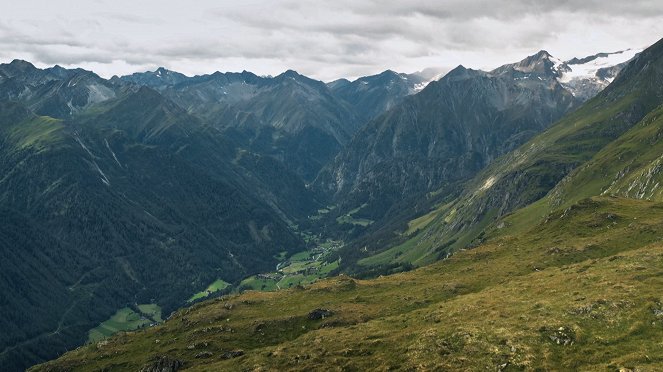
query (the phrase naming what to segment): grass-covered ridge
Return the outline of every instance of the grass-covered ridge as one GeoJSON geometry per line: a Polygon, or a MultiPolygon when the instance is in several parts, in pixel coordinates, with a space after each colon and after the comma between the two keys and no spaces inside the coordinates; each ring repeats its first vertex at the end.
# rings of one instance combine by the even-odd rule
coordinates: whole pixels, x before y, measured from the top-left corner
{"type": "Polygon", "coordinates": [[[509,229],[497,229],[487,235],[485,243],[474,249],[460,252],[446,260],[417,270],[366,281],[342,277],[325,280],[308,287],[274,292],[251,292],[223,297],[180,310],[162,325],[135,333],[117,335],[102,345],[90,345],[69,353],[59,360],[35,367],[35,371],[65,368],[76,370],[137,370],[162,358],[181,362],[188,370],[238,370],[259,368],[309,370],[333,365],[339,369],[437,369],[460,368],[468,370],[500,369],[505,370],[537,369],[598,370],[625,368],[663,369],[663,353],[657,342],[663,335],[663,300],[661,296],[663,253],[663,204],[631,199],[601,197],[583,200],[566,209],[553,212],[548,219],[523,232],[511,234],[509,229]],[[315,309],[329,310],[334,314],[320,319],[308,319],[315,309]]]}

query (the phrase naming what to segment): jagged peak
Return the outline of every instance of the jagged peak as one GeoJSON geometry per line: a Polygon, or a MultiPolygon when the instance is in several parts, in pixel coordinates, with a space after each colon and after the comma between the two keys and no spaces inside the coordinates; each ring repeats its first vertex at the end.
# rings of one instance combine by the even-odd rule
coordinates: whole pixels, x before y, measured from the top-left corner
{"type": "Polygon", "coordinates": [[[345,78],[340,78],[329,82],[328,84],[343,83],[350,83],[351,81],[349,79],[345,78]]]}
{"type": "Polygon", "coordinates": [[[400,76],[400,74],[390,69],[388,69],[379,74],[381,76],[400,76]]]}
{"type": "Polygon", "coordinates": [[[326,84],[330,89],[334,90],[343,87],[349,86],[349,85],[353,83],[349,80],[345,78],[341,78],[334,80],[326,84]]]}
{"type": "MultiPolygon", "coordinates": [[[[458,66],[449,71],[449,72],[437,81],[454,81],[466,79],[477,72],[476,70],[469,69],[462,65],[458,65],[458,66]]],[[[435,81],[430,82],[434,83],[435,81]]],[[[429,86],[432,84],[428,84],[429,86]]]]}
{"type": "Polygon", "coordinates": [[[278,76],[289,77],[297,78],[303,76],[296,71],[291,69],[289,69],[287,70],[278,76]]]}
{"type": "Polygon", "coordinates": [[[19,67],[23,67],[36,68],[33,64],[25,60],[19,59],[15,59],[10,62],[9,64],[10,66],[19,67]]]}
{"type": "Polygon", "coordinates": [[[304,84],[310,86],[314,86],[318,88],[323,87],[327,87],[325,83],[308,77],[300,74],[294,70],[289,69],[272,79],[277,82],[281,82],[286,79],[293,80],[301,84],[304,84]]]}
{"type": "Polygon", "coordinates": [[[541,76],[554,77],[558,75],[557,68],[564,63],[545,50],[541,50],[538,52],[529,56],[518,62],[504,65],[492,71],[492,73],[504,73],[512,71],[516,71],[520,73],[531,74],[536,74],[541,76]]]}
{"type": "Polygon", "coordinates": [[[540,50],[540,51],[530,57],[533,57],[537,59],[548,59],[552,57],[552,56],[548,51],[544,50],[540,50]]]}
{"type": "Polygon", "coordinates": [[[454,77],[463,76],[467,74],[469,70],[461,64],[449,71],[445,76],[446,77],[454,77]]]}
{"type": "Polygon", "coordinates": [[[23,72],[31,70],[38,70],[33,64],[27,61],[20,59],[15,59],[8,64],[4,64],[4,66],[8,66],[10,70],[18,71],[19,72],[23,72]]]}
{"type": "Polygon", "coordinates": [[[172,75],[179,76],[185,76],[185,75],[176,71],[170,70],[164,67],[158,67],[154,72],[155,75],[160,76],[172,75]]]}

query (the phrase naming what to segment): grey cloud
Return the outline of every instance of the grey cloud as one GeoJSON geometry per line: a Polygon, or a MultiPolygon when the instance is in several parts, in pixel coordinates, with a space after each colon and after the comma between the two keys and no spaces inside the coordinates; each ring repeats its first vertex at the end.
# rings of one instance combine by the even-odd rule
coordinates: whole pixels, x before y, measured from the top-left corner
{"type": "Polygon", "coordinates": [[[42,64],[94,65],[106,69],[101,73],[108,75],[146,66],[173,66],[182,68],[186,74],[205,73],[226,68],[252,69],[259,74],[274,74],[292,68],[324,80],[379,72],[388,68],[403,71],[417,71],[431,66],[446,68],[461,64],[476,68],[493,67],[522,58],[542,48],[568,57],[580,56],[627,47],[643,47],[663,35],[663,25],[658,18],[663,15],[663,6],[660,1],[480,0],[408,0],[339,0],[335,1],[247,0],[240,2],[225,0],[200,0],[193,3],[146,0],[111,0],[72,1],[72,6],[65,11],[54,3],[46,3],[35,6],[22,2],[4,11],[0,18],[0,59],[27,56],[42,64]]]}
{"type": "MultiPolygon", "coordinates": [[[[480,18],[513,19],[528,15],[542,15],[553,12],[566,12],[570,13],[587,12],[598,15],[652,17],[663,15],[663,9],[659,1],[653,0],[636,0],[632,1],[610,0],[585,0],[581,1],[563,0],[477,0],[473,1],[459,0],[432,1],[420,0],[411,0],[406,2],[395,0],[373,1],[355,3],[354,10],[362,14],[403,15],[419,14],[442,19],[475,19],[480,18]]],[[[353,2],[348,1],[346,5],[352,7],[353,2]]]]}

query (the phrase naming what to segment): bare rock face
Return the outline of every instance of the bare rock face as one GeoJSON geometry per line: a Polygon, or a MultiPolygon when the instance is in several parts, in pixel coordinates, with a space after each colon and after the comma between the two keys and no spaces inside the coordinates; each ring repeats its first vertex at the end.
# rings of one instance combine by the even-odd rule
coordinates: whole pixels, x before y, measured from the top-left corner
{"type": "Polygon", "coordinates": [[[221,354],[221,358],[226,359],[230,359],[239,357],[245,354],[243,350],[230,350],[232,351],[227,351],[221,354]]]}
{"type": "Polygon", "coordinates": [[[333,315],[333,312],[327,309],[315,309],[308,314],[308,319],[311,320],[319,320],[324,319],[333,315]]]}
{"type": "Polygon", "coordinates": [[[555,328],[543,327],[540,331],[551,341],[557,345],[566,346],[573,345],[576,339],[575,331],[569,327],[562,326],[555,328]]]}
{"type": "Polygon", "coordinates": [[[498,157],[512,150],[542,131],[582,102],[560,84],[552,57],[544,51],[517,63],[503,66],[490,72],[469,69],[459,66],[438,81],[432,82],[419,93],[406,99],[362,128],[341,153],[319,173],[314,185],[324,192],[335,195],[344,214],[362,205],[362,217],[374,220],[386,215],[397,203],[438,189],[443,185],[467,180],[498,157]]]}
{"type": "Polygon", "coordinates": [[[184,362],[174,358],[164,355],[156,357],[149,363],[142,368],[139,372],[175,372],[179,370],[184,366],[184,362]]]}

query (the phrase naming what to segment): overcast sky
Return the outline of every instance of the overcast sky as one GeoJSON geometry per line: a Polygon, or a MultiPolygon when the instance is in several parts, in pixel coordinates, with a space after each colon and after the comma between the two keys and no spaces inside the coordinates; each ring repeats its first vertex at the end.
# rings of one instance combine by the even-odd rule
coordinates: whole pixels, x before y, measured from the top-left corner
{"type": "Polygon", "coordinates": [[[41,67],[57,64],[67,67],[81,67],[92,70],[105,77],[155,69],[159,65],[191,75],[221,71],[247,70],[263,75],[275,75],[289,68],[326,82],[343,76],[352,78],[391,69],[401,72],[413,72],[429,67],[449,69],[461,64],[467,67],[487,69],[519,60],[542,49],[562,59],[624,49],[645,47],[663,37],[663,1],[603,0],[440,0],[234,0],[157,0],[5,0],[0,13],[0,62],[8,62],[16,58],[26,59],[41,67]]]}

